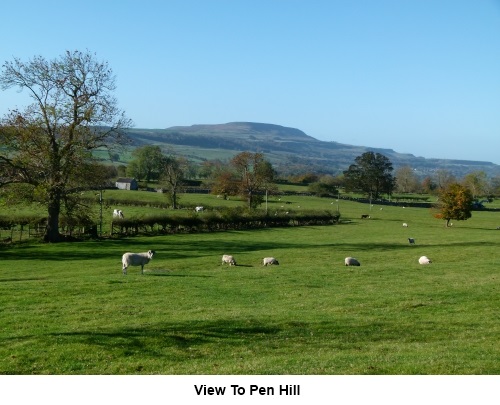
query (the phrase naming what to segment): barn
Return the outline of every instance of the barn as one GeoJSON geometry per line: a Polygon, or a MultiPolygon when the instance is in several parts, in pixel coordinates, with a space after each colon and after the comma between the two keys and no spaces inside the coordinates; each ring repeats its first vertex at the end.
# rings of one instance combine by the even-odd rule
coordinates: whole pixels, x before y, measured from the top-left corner
{"type": "Polygon", "coordinates": [[[118,189],[129,190],[138,190],[138,182],[133,178],[118,178],[115,183],[115,185],[118,189]]]}

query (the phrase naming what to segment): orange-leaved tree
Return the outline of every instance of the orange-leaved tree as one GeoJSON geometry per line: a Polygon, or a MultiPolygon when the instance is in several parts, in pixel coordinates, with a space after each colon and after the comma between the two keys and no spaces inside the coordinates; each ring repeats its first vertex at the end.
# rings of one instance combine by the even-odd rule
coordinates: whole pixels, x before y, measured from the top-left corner
{"type": "Polygon", "coordinates": [[[462,185],[457,183],[452,183],[440,193],[437,205],[439,212],[435,217],[446,220],[446,226],[448,227],[451,220],[466,220],[472,217],[473,197],[469,189],[462,185]]]}

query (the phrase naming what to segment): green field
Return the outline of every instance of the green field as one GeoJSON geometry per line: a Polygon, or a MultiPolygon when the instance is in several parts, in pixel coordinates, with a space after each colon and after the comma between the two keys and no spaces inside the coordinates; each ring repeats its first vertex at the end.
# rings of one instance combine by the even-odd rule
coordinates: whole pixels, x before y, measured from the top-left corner
{"type": "MultiPolygon", "coordinates": [[[[444,222],[433,218],[428,209],[370,206],[353,202],[339,201],[343,221],[340,225],[124,238],[48,245],[33,241],[0,245],[0,374],[408,374],[500,374],[499,230],[500,212],[473,212],[472,218],[445,229],[444,222]],[[143,251],[154,249],[158,253],[140,276],[140,268],[130,267],[127,276],[122,276],[120,258],[125,251],[143,251]],[[220,257],[225,253],[236,256],[237,267],[221,266],[220,257]],[[261,257],[273,255],[280,261],[280,266],[261,267],[261,257]],[[342,266],[345,256],[355,256],[362,264],[357,268],[342,266]],[[418,265],[420,255],[429,256],[434,262],[427,266],[418,265]],[[416,239],[416,246],[408,245],[408,236],[416,239]],[[370,214],[372,219],[360,220],[360,214],[370,214]]],[[[336,200],[292,196],[283,209],[336,207],[336,200]]],[[[181,201],[213,207],[237,202],[222,202],[213,196],[185,195],[181,201]]],[[[156,208],[123,207],[126,214],[141,215],[156,208]]],[[[271,200],[272,209],[282,209],[283,201],[271,200]]]]}

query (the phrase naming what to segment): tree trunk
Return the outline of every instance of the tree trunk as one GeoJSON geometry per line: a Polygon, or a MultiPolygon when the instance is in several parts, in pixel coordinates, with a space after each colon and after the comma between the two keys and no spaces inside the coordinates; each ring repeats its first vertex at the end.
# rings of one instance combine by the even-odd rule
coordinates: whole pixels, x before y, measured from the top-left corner
{"type": "Polygon", "coordinates": [[[59,190],[50,190],[49,193],[48,212],[47,225],[44,237],[44,242],[58,242],[61,240],[61,236],[59,232],[59,219],[61,207],[61,196],[59,190]]]}

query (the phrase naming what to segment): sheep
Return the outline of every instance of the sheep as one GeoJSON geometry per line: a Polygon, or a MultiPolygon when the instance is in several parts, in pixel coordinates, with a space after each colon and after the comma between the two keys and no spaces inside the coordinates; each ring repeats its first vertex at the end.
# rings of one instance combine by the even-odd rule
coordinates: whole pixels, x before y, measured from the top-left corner
{"type": "Polygon", "coordinates": [[[370,219],[370,215],[366,214],[362,214],[361,217],[361,219],[370,219]]]}
{"type": "Polygon", "coordinates": [[[119,218],[123,219],[124,217],[123,212],[122,210],[114,209],[113,214],[113,218],[119,218]]]}
{"type": "Polygon", "coordinates": [[[408,224],[407,223],[403,223],[402,227],[403,226],[404,227],[408,227],[408,224]]]}
{"type": "Polygon", "coordinates": [[[202,206],[196,206],[195,209],[196,212],[200,212],[204,211],[204,207],[202,206]]]}
{"type": "Polygon", "coordinates": [[[263,266],[274,265],[279,265],[279,264],[278,260],[273,257],[267,257],[263,258],[263,266]]]}
{"type": "Polygon", "coordinates": [[[222,257],[222,265],[226,264],[225,263],[229,264],[229,266],[233,265],[235,266],[237,265],[235,260],[233,256],[232,255],[228,255],[224,254],[222,257]]]}
{"type": "Polygon", "coordinates": [[[123,254],[122,259],[122,263],[123,267],[122,270],[124,275],[128,274],[127,273],[127,267],[132,266],[141,266],[141,274],[143,274],[144,265],[148,263],[153,257],[156,251],[150,250],[148,252],[138,253],[132,253],[128,252],[123,254]]]}
{"type": "Polygon", "coordinates": [[[418,261],[420,261],[418,262],[422,265],[433,263],[432,262],[427,256],[421,256],[418,261]]]}
{"type": "Polygon", "coordinates": [[[360,266],[360,262],[356,259],[352,257],[346,257],[345,260],[345,266],[360,266]]]}
{"type": "Polygon", "coordinates": [[[413,238],[408,238],[408,241],[410,245],[414,245],[415,243],[415,239],[413,238]]]}

